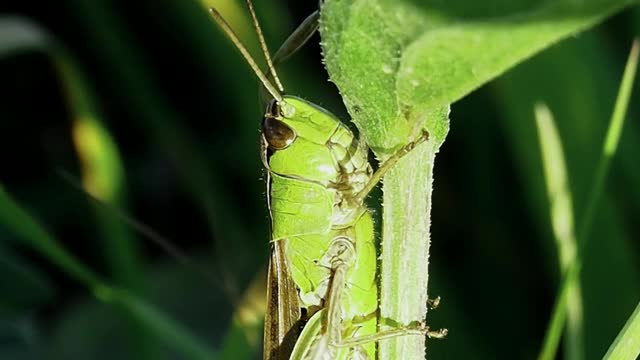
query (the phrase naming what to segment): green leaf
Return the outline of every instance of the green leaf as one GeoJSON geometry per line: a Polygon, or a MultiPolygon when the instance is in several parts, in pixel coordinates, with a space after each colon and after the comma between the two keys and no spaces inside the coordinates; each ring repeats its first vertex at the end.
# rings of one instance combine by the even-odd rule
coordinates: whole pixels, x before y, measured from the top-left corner
{"type": "MultiPolygon", "coordinates": [[[[446,2],[434,1],[420,4],[416,1],[368,0],[326,0],[321,17],[321,30],[326,66],[332,80],[338,87],[352,119],[375,154],[383,160],[417,137],[422,129],[428,130],[431,136],[429,143],[420,147],[400,162],[385,178],[381,278],[381,316],[403,323],[411,321],[424,321],[426,312],[429,244],[429,219],[430,215],[433,165],[435,156],[449,129],[448,106],[506,70],[556,42],[595,24],[635,1],[629,0],[551,1],[531,6],[521,3],[504,11],[499,11],[503,3],[493,2],[496,12],[487,12],[483,15],[500,15],[492,17],[460,16],[460,3],[453,1],[449,9],[446,2]]],[[[424,358],[423,340],[404,337],[380,343],[380,358],[424,358]]]]}
{"type": "MultiPolygon", "coordinates": [[[[378,156],[390,155],[413,138],[417,136],[423,124],[424,111],[418,113],[408,92],[407,85],[414,88],[421,85],[419,79],[407,78],[400,81],[399,75],[411,73],[405,69],[411,64],[404,64],[404,51],[424,32],[429,28],[427,19],[420,12],[403,2],[390,3],[386,1],[367,0],[363,1],[327,1],[322,9],[321,30],[325,60],[331,79],[339,88],[343,99],[354,121],[366,138],[367,142],[378,156]]],[[[432,133],[432,138],[442,141],[447,131],[446,125],[441,131],[432,133]]]]}
{"type": "Polygon", "coordinates": [[[614,341],[604,357],[605,360],[630,359],[628,360],[637,359],[640,355],[640,303],[638,305],[614,341]]]}
{"type": "Polygon", "coordinates": [[[635,1],[630,0],[555,1],[542,4],[529,11],[491,19],[462,20],[445,14],[442,8],[428,3],[419,6],[409,1],[373,0],[327,0],[323,8],[321,31],[326,65],[332,81],[337,85],[354,121],[378,156],[388,156],[418,134],[429,112],[446,106],[539,51],[560,40],[594,24],[635,1]]]}

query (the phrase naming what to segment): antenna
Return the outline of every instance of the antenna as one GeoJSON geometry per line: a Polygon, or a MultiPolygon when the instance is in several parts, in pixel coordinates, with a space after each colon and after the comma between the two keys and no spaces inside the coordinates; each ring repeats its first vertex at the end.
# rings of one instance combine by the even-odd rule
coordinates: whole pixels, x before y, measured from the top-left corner
{"type": "Polygon", "coordinates": [[[281,92],[284,92],[284,88],[277,74],[272,60],[268,49],[257,17],[251,0],[246,0],[247,6],[252,17],[254,27],[256,31],[258,38],[270,72],[274,79],[276,84],[281,92]]]}
{"type": "Polygon", "coordinates": [[[210,11],[214,19],[233,43],[240,52],[254,72],[268,92],[279,102],[283,102],[283,98],[281,94],[271,83],[263,72],[259,68],[257,64],[230,26],[224,19],[216,9],[210,7],[210,11]]]}
{"type": "MultiPolygon", "coordinates": [[[[213,273],[208,269],[201,266],[192,259],[182,250],[175,246],[173,242],[161,235],[152,228],[144,223],[137,220],[128,214],[121,208],[102,199],[91,193],[85,189],[79,180],[74,177],[71,173],[63,169],[59,168],[55,170],[59,177],[89,199],[93,203],[121,220],[135,231],[154,243],[158,246],[165,252],[178,261],[181,265],[196,271],[199,274],[204,276],[211,284],[222,287],[226,290],[222,281],[213,273]]],[[[235,297],[232,297],[232,303],[236,303],[235,297]]]]}

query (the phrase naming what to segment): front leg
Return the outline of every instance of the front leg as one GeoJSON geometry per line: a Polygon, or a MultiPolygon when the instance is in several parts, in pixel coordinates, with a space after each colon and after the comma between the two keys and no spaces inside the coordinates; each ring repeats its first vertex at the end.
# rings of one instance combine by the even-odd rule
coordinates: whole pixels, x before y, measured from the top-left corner
{"type": "Polygon", "coordinates": [[[429,133],[427,130],[423,130],[421,136],[414,141],[406,145],[384,162],[373,174],[363,189],[354,196],[354,203],[358,204],[362,204],[364,200],[380,181],[389,170],[392,169],[395,164],[419,145],[425,142],[429,139],[429,133]]]}

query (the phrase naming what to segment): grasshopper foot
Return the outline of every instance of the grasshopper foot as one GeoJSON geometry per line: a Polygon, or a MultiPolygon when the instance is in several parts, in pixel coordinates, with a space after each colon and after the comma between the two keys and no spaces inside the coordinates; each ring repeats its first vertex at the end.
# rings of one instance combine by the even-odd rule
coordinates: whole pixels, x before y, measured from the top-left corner
{"type": "Polygon", "coordinates": [[[427,333],[426,333],[429,338],[440,339],[445,339],[448,334],[448,329],[444,328],[442,329],[436,330],[434,331],[428,330],[427,333]]]}
{"type": "Polygon", "coordinates": [[[436,298],[432,299],[428,299],[427,304],[428,308],[432,310],[437,309],[439,305],[442,297],[438,296],[436,298]]]}

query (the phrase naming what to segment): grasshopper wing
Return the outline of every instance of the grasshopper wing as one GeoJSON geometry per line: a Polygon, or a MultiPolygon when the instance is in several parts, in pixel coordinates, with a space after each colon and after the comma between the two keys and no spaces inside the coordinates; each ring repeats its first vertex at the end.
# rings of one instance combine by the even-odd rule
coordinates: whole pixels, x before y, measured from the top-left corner
{"type": "Polygon", "coordinates": [[[274,242],[269,267],[267,289],[267,308],[265,318],[264,343],[264,360],[288,360],[302,328],[304,321],[301,316],[301,310],[296,286],[290,275],[285,255],[286,239],[282,239],[274,242]]]}

